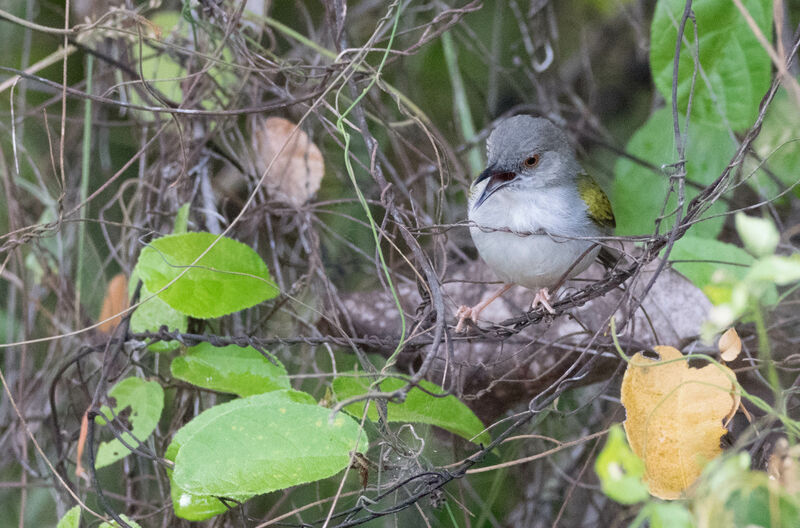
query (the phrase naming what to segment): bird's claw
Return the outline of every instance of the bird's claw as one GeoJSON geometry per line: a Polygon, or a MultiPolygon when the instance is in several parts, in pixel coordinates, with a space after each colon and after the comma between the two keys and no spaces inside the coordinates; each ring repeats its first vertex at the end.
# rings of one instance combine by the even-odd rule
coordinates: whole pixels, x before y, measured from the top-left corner
{"type": "Polygon", "coordinates": [[[533,300],[531,305],[531,309],[535,309],[540,303],[545,310],[551,314],[555,314],[555,311],[549,302],[551,298],[551,296],[547,288],[541,288],[536,294],[533,300]]]}
{"type": "Polygon", "coordinates": [[[476,315],[473,308],[465,305],[461,305],[456,313],[456,317],[458,317],[458,321],[454,331],[457,333],[462,333],[466,331],[466,321],[469,320],[473,321],[473,323],[477,323],[476,315]]]}

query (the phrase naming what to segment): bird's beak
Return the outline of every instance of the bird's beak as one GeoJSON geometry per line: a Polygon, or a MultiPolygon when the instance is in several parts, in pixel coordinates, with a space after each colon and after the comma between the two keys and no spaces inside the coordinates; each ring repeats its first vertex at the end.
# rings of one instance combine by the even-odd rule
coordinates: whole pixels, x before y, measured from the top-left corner
{"type": "Polygon", "coordinates": [[[494,167],[489,167],[481,173],[475,181],[474,185],[484,180],[489,180],[482,193],[472,207],[476,209],[487,199],[498,190],[506,185],[516,178],[517,174],[513,172],[496,170],[494,167]]]}

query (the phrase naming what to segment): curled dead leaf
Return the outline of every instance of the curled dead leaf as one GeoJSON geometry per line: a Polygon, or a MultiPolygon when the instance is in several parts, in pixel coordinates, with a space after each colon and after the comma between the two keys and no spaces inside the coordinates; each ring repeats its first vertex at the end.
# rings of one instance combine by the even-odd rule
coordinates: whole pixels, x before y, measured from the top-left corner
{"type": "Polygon", "coordinates": [[[129,307],[127,277],[121,273],[114,276],[109,283],[107,289],[103,302],[98,320],[102,322],[98,327],[99,331],[106,334],[111,334],[121,321],[121,316],[117,315],[124,311],[129,307]]]}
{"type": "Polygon", "coordinates": [[[734,373],[726,367],[712,364],[698,369],[689,367],[682,353],[673,347],[657,346],[655,349],[661,360],[648,359],[638,352],[631,360],[625,373],[621,389],[621,400],[628,416],[624,425],[631,448],[645,463],[645,480],[652,495],[664,499],[678,499],[700,474],[704,465],[721,453],[720,438],[726,431],[723,425],[739,408],[740,396],[736,390],[734,373]]]}
{"type": "Polygon", "coordinates": [[[264,184],[271,197],[299,208],[311,198],[318,189],[324,174],[324,161],[320,150],[297,125],[286,119],[278,117],[271,117],[266,119],[254,118],[251,122],[251,140],[256,157],[255,164],[259,178],[269,169],[264,179],[264,184]]]}
{"type": "Polygon", "coordinates": [[[718,347],[720,352],[720,356],[723,361],[730,362],[736,359],[740,353],[742,348],[741,339],[735,329],[736,328],[731,327],[719,338],[718,347]]]}

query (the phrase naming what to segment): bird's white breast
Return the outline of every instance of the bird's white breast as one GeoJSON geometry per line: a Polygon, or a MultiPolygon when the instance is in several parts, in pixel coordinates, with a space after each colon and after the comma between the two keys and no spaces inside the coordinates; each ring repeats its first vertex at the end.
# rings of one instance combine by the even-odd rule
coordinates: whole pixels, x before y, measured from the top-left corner
{"type": "MultiPolygon", "coordinates": [[[[479,225],[470,228],[473,240],[483,260],[503,281],[516,283],[532,289],[554,286],[561,277],[584,252],[594,244],[591,240],[572,240],[563,237],[599,237],[603,232],[587,216],[585,206],[575,189],[569,186],[562,186],[531,190],[504,188],[494,193],[478,209],[473,208],[474,201],[483,190],[486,182],[480,182],[470,196],[469,219],[479,225]],[[550,234],[525,234],[545,231],[550,234]],[[506,229],[514,232],[497,231],[492,229],[506,229]]],[[[587,268],[600,250],[598,245],[588,253],[570,272],[569,277],[573,277],[587,268]]]]}

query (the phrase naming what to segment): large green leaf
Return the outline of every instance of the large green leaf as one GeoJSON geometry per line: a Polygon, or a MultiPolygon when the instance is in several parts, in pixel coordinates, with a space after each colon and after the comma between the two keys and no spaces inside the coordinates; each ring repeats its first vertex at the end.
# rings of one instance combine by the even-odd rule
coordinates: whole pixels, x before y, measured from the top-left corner
{"type": "Polygon", "coordinates": [[[246,396],[291,388],[284,365],[273,363],[254,348],[231,345],[224,347],[215,347],[208,343],[202,343],[188,349],[186,354],[175,358],[170,366],[173,376],[198,386],[222,392],[228,392],[246,396]]]}
{"type": "Polygon", "coordinates": [[[276,296],[280,292],[272,279],[265,264],[255,251],[238,241],[204,232],[170,235],[154,240],[142,251],[137,264],[137,271],[149,291],[156,292],[171,308],[196,318],[213,318],[244,309],[276,296]],[[160,290],[175,280],[164,292],[160,290]]]}
{"type": "MultiPolygon", "coordinates": [[[[205,495],[199,495],[190,493],[180,487],[171,478],[171,497],[175,514],[180,518],[192,521],[199,521],[204,520],[228,511],[230,506],[233,507],[237,502],[228,502],[228,506],[221,500],[215,496],[205,495]]],[[[245,495],[241,496],[229,495],[228,498],[238,502],[244,502],[250,499],[253,495],[245,495]]]]}
{"type": "MultiPolygon", "coordinates": [[[[751,126],[757,113],[759,102],[769,86],[771,67],[769,57],[740,12],[731,0],[696,0],[691,4],[696,19],[699,44],[699,62],[704,72],[697,75],[692,102],[693,116],[709,122],[719,122],[723,117],[735,131],[751,126]],[[710,86],[706,86],[706,77],[710,86]]],[[[686,0],[660,0],[657,4],[651,27],[651,48],[650,59],[655,85],[667,100],[671,100],[674,55],[678,28],[686,0]]],[[[694,30],[689,20],[684,33],[684,45],[681,50],[678,77],[678,103],[682,112],[686,111],[691,87],[696,51],[694,43],[694,30]]],[[[772,0],[742,0],[745,6],[768,41],[772,41],[772,0]]]]}
{"type": "MultiPolygon", "coordinates": [[[[171,485],[171,496],[175,513],[178,517],[192,521],[200,521],[228,511],[228,506],[216,496],[192,493],[185,489],[175,482],[172,471],[168,469],[171,485]]],[[[166,451],[165,458],[174,462],[184,440],[193,435],[203,426],[204,422],[193,420],[176,433],[166,451]]],[[[314,405],[315,401],[309,394],[302,392],[289,390],[276,393],[276,398],[284,398],[288,401],[294,401],[314,405]]],[[[247,502],[254,494],[244,494],[228,493],[223,497],[240,502],[247,502]]]]}
{"type": "MultiPolygon", "coordinates": [[[[641,235],[653,232],[656,219],[660,214],[670,185],[669,177],[665,174],[653,171],[626,158],[620,157],[615,166],[615,179],[613,185],[612,199],[617,223],[616,235],[641,235]]],[[[707,186],[722,173],[734,152],[735,145],[724,129],[708,123],[692,122],[689,128],[686,153],[687,161],[686,169],[688,181],[707,186]]],[[[626,148],[627,152],[657,167],[672,164],[678,160],[674,140],[671,110],[665,108],[654,113],[648,120],[631,138],[626,148]]],[[[688,233],[707,238],[715,238],[724,224],[724,218],[717,217],[696,223],[688,233]]],[[[728,209],[723,200],[717,200],[706,213],[705,217],[722,214],[728,209]]],[[[699,193],[696,188],[686,184],[686,204],[699,193]]],[[[677,203],[673,194],[665,211],[671,212],[677,203]]],[[[672,216],[662,223],[662,232],[673,225],[672,216]]]]}
{"type": "MultiPolygon", "coordinates": [[[[454,396],[434,396],[414,387],[408,394],[404,403],[387,402],[387,419],[391,422],[413,422],[434,425],[474,442],[488,443],[492,440],[479,418],[462,402],[454,396]]],[[[369,391],[370,381],[357,373],[345,373],[350,374],[333,380],[333,390],[337,398],[341,401],[351,397],[365,394],[369,391]]],[[[380,391],[393,391],[401,388],[406,384],[402,379],[388,378],[380,384],[380,391]]],[[[345,409],[357,416],[362,416],[366,401],[360,401],[347,406],[345,409]]],[[[434,394],[443,394],[441,387],[423,379],[420,384],[424,389],[434,394]]],[[[374,402],[369,408],[367,416],[372,421],[378,421],[378,412],[374,402]]]]}
{"type": "MultiPolygon", "coordinates": [[[[116,416],[115,431],[119,432],[123,424],[128,431],[121,435],[127,444],[135,447],[146,440],[155,429],[160,418],[163,407],[164,394],[162,388],[158,382],[145,380],[135,377],[130,377],[121,381],[109,391],[109,399],[112,403],[113,410],[106,406],[101,408],[97,421],[100,425],[107,425],[105,417],[110,420],[116,416]]],[[[105,467],[127,456],[130,452],[119,439],[115,438],[110,441],[101,443],[98,450],[95,464],[97,468],[105,467]]]]}
{"type": "Polygon", "coordinates": [[[199,415],[176,434],[174,441],[178,446],[172,478],[175,484],[187,492],[196,495],[238,496],[259,494],[325,478],[337,473],[348,465],[352,451],[366,449],[366,436],[356,421],[342,412],[331,419],[331,410],[308,402],[309,395],[301,396],[305,401],[300,403],[291,391],[275,391],[236,400],[215,406],[199,415]]]}
{"type": "MultiPolygon", "coordinates": [[[[195,494],[186,490],[176,483],[173,477],[173,470],[167,469],[170,480],[170,492],[175,514],[180,518],[192,521],[200,521],[228,511],[228,506],[216,496],[210,495],[195,494]]],[[[165,458],[174,463],[180,447],[177,434],[165,452],[165,458]]],[[[243,503],[251,498],[252,494],[231,494],[224,495],[226,498],[243,503]]],[[[191,422],[185,428],[189,426],[191,422]]]]}
{"type": "Polygon", "coordinates": [[[694,284],[705,292],[714,303],[723,300],[715,298],[712,277],[717,270],[725,270],[730,277],[741,279],[746,275],[750,265],[754,262],[754,258],[743,249],[735,245],[715,240],[687,235],[676,242],[670,255],[674,268],[684,275],[694,284]]]}

